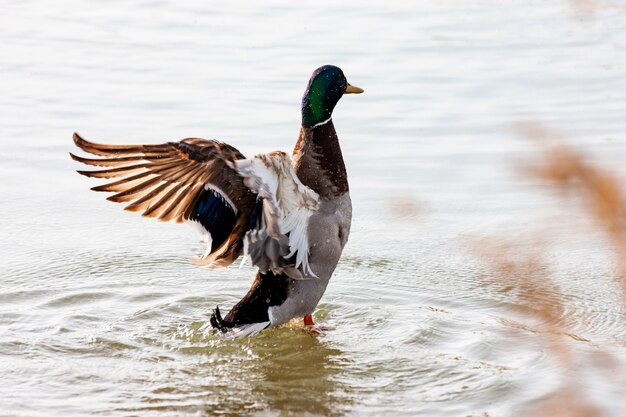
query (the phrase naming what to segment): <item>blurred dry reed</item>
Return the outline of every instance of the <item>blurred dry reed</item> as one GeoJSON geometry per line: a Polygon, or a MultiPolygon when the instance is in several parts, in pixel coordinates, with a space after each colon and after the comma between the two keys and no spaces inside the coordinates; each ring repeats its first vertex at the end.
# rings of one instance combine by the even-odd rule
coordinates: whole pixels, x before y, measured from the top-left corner
{"type": "Polygon", "coordinates": [[[623,299],[626,300],[626,199],[620,185],[623,181],[609,171],[596,166],[587,160],[583,154],[567,146],[561,137],[557,134],[536,123],[521,123],[516,126],[522,136],[537,141],[542,150],[543,160],[540,164],[530,169],[529,174],[533,177],[546,182],[562,197],[568,197],[573,201],[582,200],[585,212],[594,219],[612,243],[617,267],[617,282],[621,286],[623,299]]]}
{"type": "Polygon", "coordinates": [[[396,220],[420,220],[429,213],[430,209],[426,203],[408,195],[403,195],[391,199],[387,207],[390,216],[396,220]]]}
{"type": "MultiPolygon", "coordinates": [[[[528,314],[533,317],[538,324],[519,326],[515,327],[540,335],[540,340],[552,357],[558,362],[564,374],[574,375],[578,372],[576,360],[565,336],[571,336],[567,328],[567,320],[561,290],[551,277],[549,268],[543,254],[546,248],[542,242],[529,247],[510,240],[496,238],[482,241],[476,246],[477,254],[486,261],[492,272],[490,276],[496,285],[515,292],[520,305],[528,307],[528,314]]],[[[570,378],[569,382],[543,402],[534,405],[520,415],[531,416],[572,417],[600,417],[601,413],[586,396],[584,388],[578,384],[579,378],[570,378]]]]}
{"type": "MultiPolygon", "coordinates": [[[[560,365],[569,382],[544,401],[525,411],[522,415],[568,417],[598,417],[602,415],[600,407],[592,401],[585,387],[578,382],[583,380],[574,351],[571,347],[571,339],[563,336],[568,334],[568,323],[563,303],[566,298],[552,278],[544,254],[547,248],[546,235],[541,235],[539,241],[532,245],[524,245],[519,242],[497,238],[479,242],[478,256],[486,262],[492,272],[493,284],[516,292],[521,304],[529,307],[529,312],[540,325],[530,330],[541,334],[541,340],[550,354],[560,365]]],[[[535,140],[541,151],[541,162],[527,170],[527,175],[549,186],[559,197],[582,202],[581,208],[589,215],[612,242],[617,266],[617,281],[622,290],[622,300],[626,301],[626,212],[626,201],[618,178],[607,170],[593,164],[580,152],[565,144],[565,140],[555,133],[536,123],[522,123],[517,126],[518,132],[525,138],[535,140]]]]}
{"type": "Polygon", "coordinates": [[[570,0],[570,4],[573,9],[578,13],[582,13],[589,14],[594,12],[598,6],[594,0],[570,0]]]}

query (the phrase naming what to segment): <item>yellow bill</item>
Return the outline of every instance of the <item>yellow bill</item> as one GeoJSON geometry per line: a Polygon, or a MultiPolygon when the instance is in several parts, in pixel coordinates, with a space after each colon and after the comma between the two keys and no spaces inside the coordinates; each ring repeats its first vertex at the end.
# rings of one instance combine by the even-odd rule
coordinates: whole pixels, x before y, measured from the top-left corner
{"type": "Polygon", "coordinates": [[[364,92],[364,90],[358,87],[351,85],[350,86],[349,82],[344,93],[347,94],[359,94],[364,92]]]}

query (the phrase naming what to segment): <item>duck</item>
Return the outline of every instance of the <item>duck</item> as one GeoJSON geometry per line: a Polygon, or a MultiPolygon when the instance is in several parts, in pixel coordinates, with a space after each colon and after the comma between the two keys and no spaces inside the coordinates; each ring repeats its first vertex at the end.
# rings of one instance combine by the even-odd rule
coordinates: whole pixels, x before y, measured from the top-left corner
{"type": "Polygon", "coordinates": [[[265,329],[281,325],[295,318],[303,318],[305,327],[315,325],[312,316],[337,266],[350,233],[352,210],[347,173],[337,133],[332,120],[333,109],[344,95],[364,93],[363,89],[350,84],[341,69],[331,64],[316,68],[310,78],[301,101],[301,127],[292,155],[282,151],[262,153],[248,159],[235,147],[217,140],[190,138],[158,144],[115,145],[92,142],[74,132],[73,141],[78,148],[96,157],[85,157],[70,153],[72,160],[98,169],[76,171],[82,175],[109,181],[90,189],[111,194],[106,199],[118,203],[128,203],[123,209],[163,222],[188,223],[199,231],[206,246],[204,254],[191,259],[193,264],[210,269],[226,268],[242,256],[257,269],[249,291],[223,317],[218,306],[212,311],[208,325],[217,333],[251,337],[265,329]]]}

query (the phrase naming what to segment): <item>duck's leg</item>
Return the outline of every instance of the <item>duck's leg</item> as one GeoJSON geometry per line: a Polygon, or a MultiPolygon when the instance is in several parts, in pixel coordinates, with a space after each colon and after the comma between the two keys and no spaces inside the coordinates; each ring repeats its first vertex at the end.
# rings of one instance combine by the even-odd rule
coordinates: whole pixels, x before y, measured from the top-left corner
{"type": "Polygon", "coordinates": [[[304,316],[304,323],[306,331],[309,331],[313,333],[313,334],[320,335],[327,329],[315,323],[314,322],[311,314],[309,314],[304,316]]]}

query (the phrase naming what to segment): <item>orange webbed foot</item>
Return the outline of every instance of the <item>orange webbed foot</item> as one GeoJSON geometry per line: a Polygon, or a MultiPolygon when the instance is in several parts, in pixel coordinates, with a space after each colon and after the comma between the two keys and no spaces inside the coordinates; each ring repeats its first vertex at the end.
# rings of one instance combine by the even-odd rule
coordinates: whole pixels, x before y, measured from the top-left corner
{"type": "Polygon", "coordinates": [[[315,323],[314,322],[312,316],[313,315],[308,315],[304,316],[304,323],[306,330],[310,331],[315,334],[321,334],[327,329],[315,323]]]}

